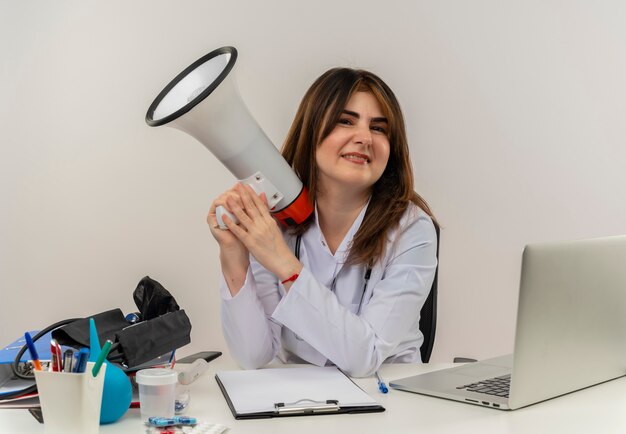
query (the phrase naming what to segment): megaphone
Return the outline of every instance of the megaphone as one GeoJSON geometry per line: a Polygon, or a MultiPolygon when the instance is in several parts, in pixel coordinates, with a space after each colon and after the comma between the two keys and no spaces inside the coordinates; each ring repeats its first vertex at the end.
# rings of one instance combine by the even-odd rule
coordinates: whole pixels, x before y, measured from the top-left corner
{"type": "MultiPolygon", "coordinates": [[[[275,218],[285,226],[291,226],[301,223],[309,217],[313,210],[305,187],[248,111],[238,92],[232,72],[237,59],[237,49],[227,46],[215,50],[197,60],[180,73],[163,89],[150,106],[146,115],[146,123],[153,127],[167,125],[190,134],[208,149],[241,182],[250,185],[258,194],[265,192],[270,210],[275,218]]],[[[221,206],[216,211],[219,227],[226,229],[221,217],[226,212],[221,206]]]]}

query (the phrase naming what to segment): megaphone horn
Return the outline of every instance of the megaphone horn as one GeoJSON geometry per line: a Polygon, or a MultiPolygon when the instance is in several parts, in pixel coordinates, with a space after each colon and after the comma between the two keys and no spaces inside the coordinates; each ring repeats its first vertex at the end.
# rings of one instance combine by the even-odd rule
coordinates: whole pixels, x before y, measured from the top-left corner
{"type": "MultiPolygon", "coordinates": [[[[190,134],[214,154],[237,179],[252,186],[257,193],[265,192],[271,212],[277,220],[287,226],[299,224],[308,218],[313,210],[305,187],[248,111],[237,90],[232,71],[237,59],[237,49],[227,46],[215,50],[197,60],[172,80],[161,92],[151,104],[146,115],[146,123],[153,127],[167,125],[190,134]]],[[[220,216],[226,211],[222,209],[217,211],[219,227],[226,228],[220,216]]]]}

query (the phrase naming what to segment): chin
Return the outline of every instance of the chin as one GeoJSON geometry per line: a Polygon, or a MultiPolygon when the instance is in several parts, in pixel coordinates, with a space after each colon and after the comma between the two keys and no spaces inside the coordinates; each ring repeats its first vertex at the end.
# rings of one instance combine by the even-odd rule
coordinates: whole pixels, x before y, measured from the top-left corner
{"type": "Polygon", "coordinates": [[[374,184],[371,180],[367,180],[350,178],[349,179],[345,179],[341,181],[342,183],[342,187],[349,189],[352,189],[360,191],[365,191],[370,192],[374,184]]]}

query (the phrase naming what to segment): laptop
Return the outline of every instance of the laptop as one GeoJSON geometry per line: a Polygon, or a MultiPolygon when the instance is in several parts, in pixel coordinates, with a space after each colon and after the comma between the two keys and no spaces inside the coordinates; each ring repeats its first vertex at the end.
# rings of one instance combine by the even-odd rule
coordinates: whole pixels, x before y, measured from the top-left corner
{"type": "Polygon", "coordinates": [[[504,410],[513,410],[626,375],[626,235],[602,238],[526,245],[523,253],[514,350],[514,354],[396,380],[390,383],[391,388],[504,410]]]}

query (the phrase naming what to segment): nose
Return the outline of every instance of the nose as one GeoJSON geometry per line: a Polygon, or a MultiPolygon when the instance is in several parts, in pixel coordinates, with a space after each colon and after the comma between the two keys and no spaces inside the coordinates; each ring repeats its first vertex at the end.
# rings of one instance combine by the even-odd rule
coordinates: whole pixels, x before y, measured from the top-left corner
{"type": "Polygon", "coordinates": [[[371,146],[372,144],[372,136],[371,131],[368,124],[367,126],[362,126],[357,129],[355,141],[358,143],[362,144],[365,146],[371,146]]]}

